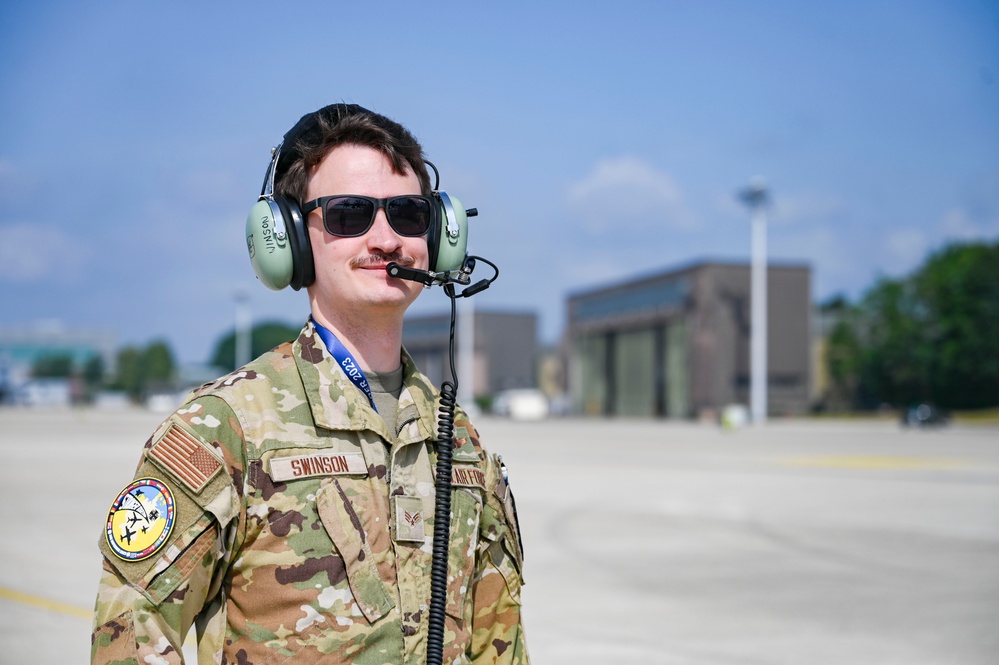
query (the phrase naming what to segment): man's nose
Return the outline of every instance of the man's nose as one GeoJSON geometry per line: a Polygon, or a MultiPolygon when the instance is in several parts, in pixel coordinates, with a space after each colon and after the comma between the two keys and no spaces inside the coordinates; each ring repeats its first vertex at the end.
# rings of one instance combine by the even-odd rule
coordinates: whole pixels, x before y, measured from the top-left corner
{"type": "Polygon", "coordinates": [[[384,250],[393,251],[401,246],[401,239],[389,223],[387,216],[384,209],[379,209],[376,213],[374,221],[371,228],[366,235],[366,239],[370,247],[384,250]]]}

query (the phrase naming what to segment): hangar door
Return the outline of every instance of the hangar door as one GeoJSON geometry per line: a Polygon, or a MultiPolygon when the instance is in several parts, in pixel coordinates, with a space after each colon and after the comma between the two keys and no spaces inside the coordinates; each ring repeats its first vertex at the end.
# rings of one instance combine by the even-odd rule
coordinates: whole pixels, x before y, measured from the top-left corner
{"type": "Polygon", "coordinates": [[[571,384],[570,388],[575,412],[587,415],[601,415],[605,413],[607,394],[607,380],[605,374],[608,361],[607,354],[607,336],[603,334],[576,337],[572,361],[571,384]]]}
{"type": "Polygon", "coordinates": [[[572,390],[577,412],[592,415],[609,415],[683,418],[689,416],[687,346],[683,320],[671,324],[626,331],[612,331],[576,338],[574,360],[575,378],[572,390]]]}
{"type": "Polygon", "coordinates": [[[656,333],[654,329],[641,330],[617,333],[613,339],[613,365],[612,372],[613,400],[611,411],[614,415],[633,416],[656,416],[656,333]]]}

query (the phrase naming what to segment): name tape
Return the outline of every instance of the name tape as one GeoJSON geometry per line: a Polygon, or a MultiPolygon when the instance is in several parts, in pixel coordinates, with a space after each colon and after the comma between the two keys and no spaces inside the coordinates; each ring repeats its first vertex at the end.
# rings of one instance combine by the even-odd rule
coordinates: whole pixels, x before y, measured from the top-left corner
{"type": "Polygon", "coordinates": [[[366,475],[368,471],[361,452],[335,453],[325,452],[291,457],[271,458],[269,474],[273,481],[279,482],[317,476],[336,475],[366,475]]]}
{"type": "Polygon", "coordinates": [[[467,487],[475,487],[486,491],[485,474],[480,469],[473,467],[460,467],[456,466],[452,468],[452,478],[451,482],[452,486],[467,487]]]}

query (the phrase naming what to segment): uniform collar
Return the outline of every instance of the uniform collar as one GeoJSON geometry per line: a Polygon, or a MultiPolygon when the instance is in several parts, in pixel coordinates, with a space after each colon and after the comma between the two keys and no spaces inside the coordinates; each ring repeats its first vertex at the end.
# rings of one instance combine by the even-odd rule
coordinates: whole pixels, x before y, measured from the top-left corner
{"type": "Polygon", "coordinates": [[[397,439],[389,435],[383,420],[371,407],[367,397],[352,383],[330,354],[310,319],[306,323],[293,347],[294,356],[315,424],[326,429],[356,431],[372,429],[388,441],[397,440],[400,444],[434,439],[433,423],[436,392],[427,378],[418,371],[411,357],[406,350],[402,349],[403,385],[400,395],[398,423],[401,431],[397,439]]]}

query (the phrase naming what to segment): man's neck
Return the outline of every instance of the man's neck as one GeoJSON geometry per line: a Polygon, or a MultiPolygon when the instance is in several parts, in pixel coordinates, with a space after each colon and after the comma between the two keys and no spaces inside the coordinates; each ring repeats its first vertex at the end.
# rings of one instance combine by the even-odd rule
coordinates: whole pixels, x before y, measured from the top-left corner
{"type": "Polygon", "coordinates": [[[375,372],[391,372],[399,368],[401,364],[402,332],[402,317],[371,317],[358,322],[356,317],[340,315],[326,315],[314,307],[312,314],[315,321],[331,331],[344,346],[348,349],[362,369],[375,372]]]}

